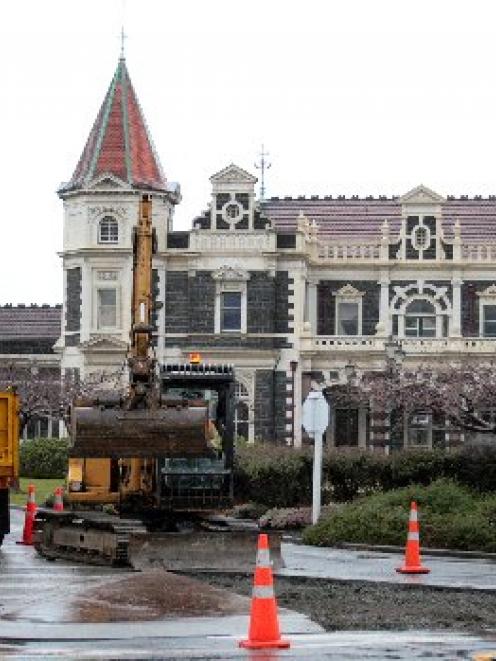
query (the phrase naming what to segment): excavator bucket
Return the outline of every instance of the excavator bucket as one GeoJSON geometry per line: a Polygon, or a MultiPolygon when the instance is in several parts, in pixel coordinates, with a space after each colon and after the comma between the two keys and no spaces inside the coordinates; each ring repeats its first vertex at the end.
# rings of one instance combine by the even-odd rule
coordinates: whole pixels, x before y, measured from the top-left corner
{"type": "MultiPolygon", "coordinates": [[[[158,566],[171,571],[212,571],[253,572],[256,560],[258,529],[245,530],[211,531],[176,533],[150,533],[146,535],[134,534],[130,540],[129,555],[130,564],[137,570],[143,570],[158,566]]],[[[270,532],[270,557],[274,571],[284,566],[281,550],[282,532],[270,532]]]]}
{"type": "Polygon", "coordinates": [[[115,408],[75,407],[71,415],[71,436],[74,442],[70,452],[72,457],[98,458],[183,457],[207,457],[213,454],[206,440],[207,412],[206,407],[179,407],[165,407],[154,410],[128,410],[115,408]]]}

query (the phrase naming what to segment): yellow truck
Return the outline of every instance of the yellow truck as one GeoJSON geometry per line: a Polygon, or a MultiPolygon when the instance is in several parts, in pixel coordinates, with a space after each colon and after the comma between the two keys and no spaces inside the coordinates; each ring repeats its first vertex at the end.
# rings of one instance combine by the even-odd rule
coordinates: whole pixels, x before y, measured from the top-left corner
{"type": "Polygon", "coordinates": [[[0,547],[5,535],[10,532],[9,497],[9,487],[18,479],[19,473],[19,396],[14,391],[0,392],[0,547]]]}

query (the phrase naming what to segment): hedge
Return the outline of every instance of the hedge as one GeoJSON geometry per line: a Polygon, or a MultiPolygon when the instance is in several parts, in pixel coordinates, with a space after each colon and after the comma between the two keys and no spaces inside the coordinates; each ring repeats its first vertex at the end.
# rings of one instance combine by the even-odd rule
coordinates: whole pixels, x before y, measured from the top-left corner
{"type": "MultiPolygon", "coordinates": [[[[413,484],[428,485],[438,478],[446,478],[479,492],[491,492],[496,489],[496,444],[495,447],[467,447],[448,453],[438,450],[423,450],[398,452],[388,456],[381,453],[354,450],[342,451],[325,451],[323,461],[323,502],[348,502],[360,496],[383,492],[413,484]]],[[[252,501],[262,503],[269,507],[291,507],[310,504],[312,494],[312,468],[313,456],[312,447],[299,450],[267,445],[244,447],[236,453],[235,494],[237,502],[252,501]]]]}
{"type": "Polygon", "coordinates": [[[39,478],[65,478],[68,464],[68,453],[69,443],[68,439],[46,438],[27,440],[22,441],[20,447],[20,473],[22,477],[39,478]]]}
{"type": "Polygon", "coordinates": [[[303,538],[305,543],[322,546],[338,545],[343,542],[357,543],[405,545],[410,503],[416,499],[419,509],[421,545],[427,547],[492,552],[496,552],[496,495],[482,494],[447,479],[438,479],[428,486],[414,485],[362,498],[343,506],[304,531],[303,538]]]}
{"type": "MultiPolygon", "coordinates": [[[[367,451],[325,451],[323,462],[323,503],[350,501],[360,496],[382,492],[415,484],[427,485],[439,478],[448,478],[479,492],[490,492],[496,489],[496,443],[494,447],[468,447],[449,453],[438,450],[408,451],[398,452],[389,456],[367,451]]],[[[234,481],[236,503],[249,502],[262,504],[268,508],[292,507],[310,505],[312,497],[313,447],[296,449],[266,444],[238,448],[236,452],[234,481]]],[[[36,439],[21,442],[21,476],[37,478],[64,477],[67,471],[68,449],[68,439],[36,439]]]]}

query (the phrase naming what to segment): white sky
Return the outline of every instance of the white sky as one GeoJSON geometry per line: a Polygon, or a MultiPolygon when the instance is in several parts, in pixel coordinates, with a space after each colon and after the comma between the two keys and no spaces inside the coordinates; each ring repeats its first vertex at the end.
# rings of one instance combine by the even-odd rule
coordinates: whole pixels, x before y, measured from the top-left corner
{"type": "MultiPolygon", "coordinates": [[[[209,176],[232,161],[251,171],[262,141],[269,151],[272,167],[268,172],[268,195],[331,194],[401,194],[421,182],[442,194],[496,194],[496,3],[490,0],[304,0],[127,0],[125,9],[126,57],[129,71],[168,179],[182,184],[183,201],[176,211],[175,229],[188,228],[193,217],[206,207],[210,193],[209,176]]],[[[117,64],[123,0],[4,0],[0,5],[0,178],[2,194],[0,249],[0,303],[61,302],[61,264],[56,254],[62,243],[62,206],[55,193],[58,184],[71,176],[117,64]]]]}

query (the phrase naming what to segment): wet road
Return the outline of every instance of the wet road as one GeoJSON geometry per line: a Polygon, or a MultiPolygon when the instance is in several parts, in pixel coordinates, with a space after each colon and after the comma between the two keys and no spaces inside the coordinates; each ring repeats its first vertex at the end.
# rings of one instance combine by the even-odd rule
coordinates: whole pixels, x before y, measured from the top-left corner
{"type": "Polygon", "coordinates": [[[27,547],[15,544],[21,538],[24,513],[18,510],[11,510],[11,534],[6,537],[3,545],[0,549],[0,618],[15,621],[46,622],[57,622],[67,617],[66,604],[70,599],[90,586],[98,586],[117,579],[132,572],[79,565],[63,561],[49,562],[38,556],[33,547],[27,547]]]}
{"type": "MultiPolygon", "coordinates": [[[[32,548],[15,545],[15,540],[20,538],[23,512],[13,511],[13,531],[0,551],[0,658],[19,659],[73,658],[84,659],[233,659],[242,658],[258,661],[289,658],[342,660],[353,659],[471,659],[476,651],[496,649],[496,628],[494,635],[473,636],[455,633],[420,631],[392,632],[343,632],[327,633],[303,616],[288,611],[280,613],[281,628],[293,646],[287,651],[253,653],[238,649],[237,641],[245,637],[248,627],[248,617],[239,615],[213,618],[182,618],[141,622],[82,624],[68,622],[68,605],[74,597],[91,587],[104,586],[136,573],[81,566],[59,561],[50,563],[38,557],[32,548]]],[[[394,567],[400,558],[390,554],[368,557],[372,554],[292,546],[287,551],[288,572],[355,578],[377,576],[376,580],[398,580],[394,567]]],[[[457,581],[470,581],[470,586],[494,584],[491,562],[450,562],[450,566],[438,579],[447,581],[452,573],[457,581]]],[[[441,572],[433,563],[445,564],[438,558],[430,564],[433,574],[441,572]]]]}
{"type": "Polygon", "coordinates": [[[464,559],[422,555],[422,563],[431,570],[429,574],[417,575],[398,574],[394,568],[402,564],[403,556],[399,554],[322,548],[290,544],[283,544],[283,558],[286,566],[277,573],[287,575],[385,582],[404,584],[412,584],[496,590],[496,562],[491,560],[464,559]]]}

